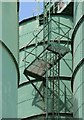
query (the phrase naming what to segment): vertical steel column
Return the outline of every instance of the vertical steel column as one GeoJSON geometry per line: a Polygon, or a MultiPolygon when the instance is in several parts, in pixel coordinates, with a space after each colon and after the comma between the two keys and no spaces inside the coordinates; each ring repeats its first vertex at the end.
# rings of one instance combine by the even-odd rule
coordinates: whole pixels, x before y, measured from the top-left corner
{"type": "MultiPolygon", "coordinates": [[[[46,69],[45,67],[46,75],[45,73],[46,80],[46,84],[45,88],[46,86],[45,90],[45,94],[44,97],[45,95],[44,100],[45,104],[44,102],[45,106],[46,118],[48,120],[48,88],[47,90],[48,85],[47,80],[48,82],[47,77],[48,79],[47,74],[47,55],[45,50],[43,54],[43,55],[45,63],[46,63],[46,69]]],[[[44,9],[43,13],[44,11],[43,20],[44,29],[43,32],[43,41],[44,45],[43,43],[43,49],[45,49],[45,41],[46,37],[45,39],[46,33],[46,29],[45,24],[46,26],[46,21],[47,17],[46,10],[45,6],[46,4],[45,0],[44,1],[44,9]]]]}
{"type": "MultiPolygon", "coordinates": [[[[53,73],[52,86],[52,92],[53,90],[52,97],[52,103],[53,101],[52,105],[53,104],[52,108],[53,106],[52,113],[52,117],[54,120],[54,113],[55,111],[54,112],[55,108],[54,110],[55,104],[55,95],[54,97],[55,93],[55,88],[54,83],[55,85],[54,80],[55,80],[54,75],[55,75],[54,72],[55,68],[54,70],[54,62],[53,65],[53,73]]],[[[53,62],[54,60],[54,53],[53,55],[53,62]]]]}
{"type": "MultiPolygon", "coordinates": [[[[59,98],[55,97],[57,98],[56,103],[56,107],[57,105],[56,110],[57,113],[56,118],[59,119],[60,117],[60,113],[59,115],[60,111],[60,108],[59,110],[60,102],[59,104],[60,98],[60,82],[59,78],[60,72],[60,61],[58,61],[56,65],[56,74],[57,78],[56,83],[56,94],[58,97],[59,98]]],[[[60,55],[59,56],[57,53],[56,58],[59,59],[60,55]]]]}
{"type": "Polygon", "coordinates": [[[65,90],[64,91],[65,95],[64,93],[65,96],[64,96],[65,108],[65,114],[66,112],[66,105],[67,105],[66,101],[67,103],[66,98],[66,84],[64,87],[65,90]]]}
{"type": "MultiPolygon", "coordinates": [[[[60,74],[60,61],[58,61],[56,65],[57,71],[57,87],[56,85],[57,89],[57,93],[58,91],[57,96],[58,94],[57,103],[58,106],[57,107],[57,111],[58,115],[57,113],[57,119],[61,118],[60,117],[60,113],[59,115],[60,111],[60,107],[59,109],[60,103],[59,104],[60,98],[60,82],[59,78],[60,74]]],[[[58,28],[58,33],[60,34],[60,18],[58,16],[58,23],[59,21],[58,28]]],[[[58,38],[58,46],[60,46],[60,36],[58,38]]],[[[60,55],[60,54],[61,53],[57,54],[57,59],[59,59],[60,55]]]]}
{"type": "MultiPolygon", "coordinates": [[[[51,5],[50,0],[48,4],[49,4],[49,12],[48,14],[47,6],[47,2],[45,2],[45,0],[44,1],[44,27],[47,23],[49,25],[47,26],[48,28],[45,27],[44,32],[44,39],[45,37],[44,41],[44,45],[45,43],[45,38],[46,40],[45,36],[46,32],[48,35],[47,37],[47,41],[49,45],[50,39],[50,34],[48,34],[50,32],[50,5],[51,5]]],[[[45,92],[46,94],[45,98],[46,104],[46,119],[48,120],[49,106],[48,108],[49,104],[49,90],[48,89],[49,85],[48,74],[48,70],[47,61],[48,63],[47,55],[47,51],[45,51],[44,57],[45,55],[46,69],[46,76],[45,74],[46,80],[46,92],[45,92]]],[[[45,49],[45,45],[44,46],[45,49]]]]}

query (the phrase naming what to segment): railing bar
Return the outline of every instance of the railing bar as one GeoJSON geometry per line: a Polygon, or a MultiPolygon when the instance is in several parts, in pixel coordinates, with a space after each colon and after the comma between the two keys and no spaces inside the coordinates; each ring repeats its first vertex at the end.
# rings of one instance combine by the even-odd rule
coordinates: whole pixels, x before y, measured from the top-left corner
{"type": "MultiPolygon", "coordinates": [[[[35,47],[29,52],[30,53],[26,55],[23,60],[25,60],[33,51],[36,47],[35,47]]],[[[25,50],[24,51],[25,53],[25,50]]]]}
{"type": "Polygon", "coordinates": [[[26,69],[35,62],[35,59],[36,61],[38,57],[39,58],[42,53],[47,49],[47,47],[38,55],[39,56],[35,58],[30,64],[30,65],[25,68],[26,69]]]}
{"type": "MultiPolygon", "coordinates": [[[[59,27],[64,34],[65,34],[65,33],[60,26],[59,27]]],[[[56,23],[57,27],[58,27],[57,21],[56,23]]]]}
{"type": "Polygon", "coordinates": [[[33,39],[25,46],[27,46],[37,37],[44,28],[48,25],[51,20],[49,21],[48,22],[40,31],[39,31],[37,35],[35,35],[33,39]]]}
{"type": "Polygon", "coordinates": [[[31,52],[26,51],[26,52],[31,54],[35,56],[36,55],[31,52]]]}
{"type": "Polygon", "coordinates": [[[56,32],[57,31],[52,30],[54,31],[51,31],[61,36],[71,40],[72,39],[68,37],[56,32]]]}
{"type": "MultiPolygon", "coordinates": [[[[71,31],[69,30],[63,35],[65,35],[71,31]]],[[[59,38],[62,39],[62,38],[63,37],[59,38]]],[[[70,38],[70,40],[71,40],[71,39],[70,38]]]]}
{"type": "MultiPolygon", "coordinates": [[[[42,41],[46,38],[51,31],[49,31],[49,32],[44,38],[43,40],[42,38],[42,41]]],[[[27,54],[27,55],[23,60],[27,58],[30,54],[27,54]]],[[[33,51],[36,47],[30,51],[30,53],[33,52],[33,51]]],[[[24,50],[25,52],[25,49],[24,50]]]]}
{"type": "Polygon", "coordinates": [[[72,28],[64,24],[54,20],[53,18],[52,21],[56,22],[64,26],[70,28],[68,29],[72,29],[72,28]]]}
{"type": "Polygon", "coordinates": [[[44,98],[42,94],[41,93],[37,88],[31,81],[29,77],[28,77],[26,72],[27,72],[25,69],[24,74],[29,81],[39,94],[42,98],[44,98]]]}

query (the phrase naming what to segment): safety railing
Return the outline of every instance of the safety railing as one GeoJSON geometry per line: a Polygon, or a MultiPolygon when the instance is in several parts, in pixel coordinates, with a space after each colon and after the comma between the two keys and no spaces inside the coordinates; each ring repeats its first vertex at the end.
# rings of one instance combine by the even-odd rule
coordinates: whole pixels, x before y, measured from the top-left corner
{"type": "Polygon", "coordinates": [[[59,42],[63,40],[64,39],[68,39],[64,41],[66,41],[66,44],[68,44],[71,39],[67,36],[71,30],[72,29],[68,26],[58,22],[59,21],[56,21],[52,19],[39,31],[39,33],[35,35],[33,39],[30,40],[28,44],[24,47],[23,52],[24,50],[25,55],[24,59],[21,61],[26,62],[27,66],[31,66],[30,65],[34,60],[35,59],[42,58],[43,54],[44,56],[43,52],[44,46],[48,46],[48,38],[49,34],[52,34],[52,36],[54,32],[56,36],[54,39],[55,40],[52,40],[52,37],[50,41],[56,41],[59,42]],[[48,29],[48,24],[51,22],[57,29],[57,26],[59,30],[60,28],[61,33],[55,31],[55,29],[52,29],[52,31],[48,31],[44,37],[45,38],[42,37],[43,33],[44,28],[45,29],[48,29]],[[66,29],[66,31],[63,31],[62,27],[65,27],[66,29]],[[58,27],[59,25],[60,23],[60,27],[58,27]],[[38,39],[39,37],[40,35],[40,39],[38,39]],[[30,46],[34,45],[33,46],[33,47],[30,46]],[[61,36],[60,38],[58,37],[61,36]],[[29,50],[28,48],[29,46],[29,50]]]}
{"type": "MultiPolygon", "coordinates": [[[[50,94],[49,97],[51,97],[52,94],[54,93],[54,99],[57,99],[57,101],[56,100],[54,100],[54,102],[56,101],[56,103],[54,103],[54,112],[56,112],[57,105],[59,105],[58,107],[60,107],[61,106],[61,108],[59,112],[64,112],[67,113],[67,112],[70,112],[71,113],[72,112],[72,108],[73,108],[72,99],[73,98],[72,92],[69,89],[63,82],[62,80],[60,80],[60,84],[62,85],[59,87],[59,89],[55,89],[58,88],[57,84],[56,84],[56,80],[54,80],[54,91],[53,91],[53,83],[52,85],[51,88],[48,88],[49,91],[50,91],[50,94]],[[61,104],[60,105],[59,104],[57,104],[58,103],[58,99],[60,101],[61,104]],[[58,96],[59,94],[58,91],[60,91],[60,97],[58,96]]],[[[52,99],[52,98],[49,98],[49,99],[52,99]]]]}

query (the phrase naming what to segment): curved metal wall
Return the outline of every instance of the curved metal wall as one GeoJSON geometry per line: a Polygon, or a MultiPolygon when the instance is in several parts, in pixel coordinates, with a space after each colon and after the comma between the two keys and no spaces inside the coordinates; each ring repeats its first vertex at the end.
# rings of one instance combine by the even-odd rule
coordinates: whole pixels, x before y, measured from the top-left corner
{"type": "Polygon", "coordinates": [[[73,103],[73,107],[74,117],[79,118],[80,118],[84,119],[84,97],[83,93],[84,89],[84,64],[83,66],[84,62],[84,32],[83,34],[84,28],[84,2],[79,2],[75,1],[74,4],[74,24],[75,22],[74,27],[75,25],[72,39],[73,41],[73,97],[74,95],[73,103]]]}
{"type": "Polygon", "coordinates": [[[2,25],[2,27],[0,27],[0,31],[2,31],[2,33],[0,35],[0,40],[1,38],[0,45],[0,50],[1,54],[0,64],[2,64],[2,66],[0,68],[0,76],[2,76],[0,80],[0,97],[2,100],[2,104],[0,100],[0,106],[2,106],[2,109],[0,111],[0,118],[17,118],[17,85],[19,78],[18,61],[18,46],[19,48],[18,41],[18,22],[17,5],[17,1],[13,2],[12,1],[10,2],[0,2],[0,8],[2,11],[0,17],[0,22],[2,25]]]}
{"type": "MultiPolygon", "coordinates": [[[[27,82],[27,80],[23,73],[25,68],[25,64],[26,65],[23,61],[24,56],[25,58],[25,54],[24,50],[26,49],[24,49],[20,51],[20,80],[18,92],[18,117],[20,118],[24,118],[29,117],[30,119],[34,119],[31,116],[38,118],[38,117],[41,118],[38,116],[45,116],[45,107],[41,97],[40,98],[39,94],[36,94],[36,91],[31,84],[27,82]],[[26,81],[27,83],[25,83],[26,81]],[[22,84],[23,83],[25,84],[22,84]]],[[[40,30],[41,29],[43,28],[43,25],[39,26],[39,21],[35,19],[31,19],[33,20],[28,20],[21,22],[19,29],[20,33],[19,32],[20,38],[19,40],[20,44],[20,49],[25,46],[26,46],[28,42],[29,44],[29,40],[30,42],[33,36],[34,37],[40,30]]],[[[62,16],[58,15],[60,16],[52,16],[52,20],[53,19],[62,23],[65,24],[67,23],[69,27],[73,28],[72,19],[70,16],[62,16]]],[[[61,60],[60,73],[61,76],[71,77],[72,71],[71,71],[63,60],[61,60]]],[[[72,69],[72,56],[70,52],[69,54],[67,54],[64,58],[66,61],[70,66],[72,69]]],[[[71,92],[71,90],[70,81],[65,81],[64,84],[66,84],[66,85],[71,92]]],[[[43,35],[43,31],[42,31],[38,38],[40,42],[41,39],[42,41],[43,35]]],[[[56,37],[54,33],[51,35],[51,39],[55,39],[56,37]]],[[[70,33],[65,36],[71,37],[72,31],[70,31],[70,33]]],[[[52,30],[55,29],[55,26],[52,22],[51,25],[52,23],[52,28],[51,28],[52,30]]],[[[42,47],[41,49],[42,44],[38,49],[38,52],[41,52],[42,47]]],[[[37,87],[39,87],[41,83],[40,81],[37,85],[37,87]]],[[[51,106],[52,108],[52,104],[49,104],[49,110],[50,108],[51,106]]],[[[30,61],[34,58],[29,58],[28,61],[30,61]]],[[[65,31],[66,31],[65,27],[61,28],[65,31]]],[[[33,47],[31,49],[31,47],[27,50],[31,51],[33,47]]],[[[32,41],[31,44],[35,43],[35,41],[32,41]]],[[[64,89],[62,85],[61,83],[62,90],[63,89],[64,89]]],[[[65,37],[62,39],[67,40],[65,37]]],[[[69,45],[70,49],[72,48],[69,45]]],[[[70,93],[66,94],[69,95],[69,94],[70,93]]],[[[51,110],[50,111],[51,113],[51,110]]]]}

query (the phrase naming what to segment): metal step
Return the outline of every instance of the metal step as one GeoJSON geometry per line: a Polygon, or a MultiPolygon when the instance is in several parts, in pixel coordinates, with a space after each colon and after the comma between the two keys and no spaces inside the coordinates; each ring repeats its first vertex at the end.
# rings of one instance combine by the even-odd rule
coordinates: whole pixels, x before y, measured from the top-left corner
{"type": "Polygon", "coordinates": [[[34,78],[41,79],[43,79],[43,77],[42,77],[46,70],[46,66],[48,69],[52,66],[48,63],[46,65],[46,62],[44,60],[38,59],[34,61],[33,64],[32,64],[27,68],[26,69],[29,77],[30,76],[34,78]]]}
{"type": "Polygon", "coordinates": [[[50,52],[51,51],[56,54],[62,55],[62,56],[68,53],[69,51],[70,53],[70,49],[69,48],[59,44],[60,43],[50,42],[49,47],[47,48],[50,52]]]}

